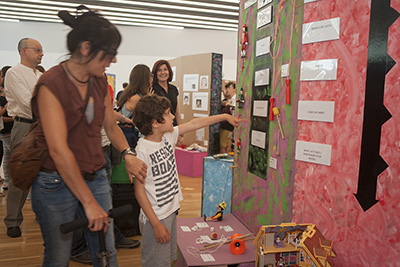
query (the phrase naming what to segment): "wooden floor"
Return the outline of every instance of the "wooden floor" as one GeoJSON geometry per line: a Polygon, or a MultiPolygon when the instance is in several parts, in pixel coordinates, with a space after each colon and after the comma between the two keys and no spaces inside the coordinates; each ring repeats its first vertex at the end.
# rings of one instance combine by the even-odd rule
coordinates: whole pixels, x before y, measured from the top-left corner
{"type": "MultiPolygon", "coordinates": [[[[29,266],[41,266],[43,255],[43,242],[39,227],[35,220],[35,215],[32,210],[30,200],[27,201],[23,209],[24,220],[21,226],[22,236],[18,238],[11,238],[6,235],[6,228],[3,221],[6,213],[6,197],[0,197],[0,267],[29,266]]],[[[201,217],[201,205],[202,181],[201,177],[194,178],[180,175],[180,181],[184,199],[181,203],[181,210],[178,217],[184,218],[197,217],[201,217]]],[[[117,254],[118,262],[121,267],[141,266],[140,261],[140,248],[136,249],[118,249],[117,254]]],[[[70,261],[70,266],[74,267],[87,266],[76,262],[70,261]]],[[[141,240],[140,236],[130,238],[141,240]]]]}

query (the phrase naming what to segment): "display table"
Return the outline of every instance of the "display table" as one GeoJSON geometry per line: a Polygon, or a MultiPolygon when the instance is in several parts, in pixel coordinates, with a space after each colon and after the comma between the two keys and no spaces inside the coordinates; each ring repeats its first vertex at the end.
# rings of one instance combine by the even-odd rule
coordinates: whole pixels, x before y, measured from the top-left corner
{"type": "Polygon", "coordinates": [[[223,201],[227,204],[227,208],[224,212],[224,214],[231,214],[232,183],[232,171],[233,159],[215,159],[211,156],[203,158],[203,162],[204,168],[203,174],[202,195],[202,211],[201,215],[213,216],[217,209],[216,205],[223,201]]]}
{"type": "Polygon", "coordinates": [[[202,176],[203,170],[203,158],[207,156],[209,154],[206,152],[190,151],[183,149],[177,147],[175,150],[175,155],[177,166],[178,173],[184,175],[191,177],[197,177],[202,176]]]}
{"type": "MultiPolygon", "coordinates": [[[[210,235],[211,233],[210,228],[202,228],[202,231],[198,231],[184,232],[180,226],[186,226],[191,228],[200,222],[204,222],[203,218],[178,218],[177,221],[178,258],[176,266],[215,266],[231,264],[248,263],[250,264],[245,266],[254,266],[256,253],[255,249],[254,240],[245,241],[246,251],[240,255],[234,255],[229,248],[229,244],[226,244],[220,247],[218,251],[212,253],[208,252],[204,252],[201,254],[210,254],[216,261],[209,261],[205,262],[202,257],[195,257],[187,251],[187,247],[203,248],[204,244],[196,244],[196,239],[203,235],[210,235]]],[[[223,235],[225,237],[229,237],[236,233],[241,233],[243,236],[251,232],[235,217],[232,214],[224,215],[222,221],[216,222],[206,222],[210,227],[214,227],[214,231],[217,233],[219,238],[223,235]],[[227,233],[224,229],[220,229],[220,226],[230,226],[234,230],[227,233]]]]}

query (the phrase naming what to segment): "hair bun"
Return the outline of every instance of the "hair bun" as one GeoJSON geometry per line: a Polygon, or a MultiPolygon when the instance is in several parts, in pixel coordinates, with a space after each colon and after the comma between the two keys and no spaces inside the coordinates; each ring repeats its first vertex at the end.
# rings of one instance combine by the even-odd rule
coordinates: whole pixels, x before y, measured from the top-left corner
{"type": "Polygon", "coordinates": [[[59,17],[63,20],[64,24],[65,24],[73,28],[74,28],[76,22],[75,17],[71,15],[68,11],[59,11],[58,14],[59,17]]]}

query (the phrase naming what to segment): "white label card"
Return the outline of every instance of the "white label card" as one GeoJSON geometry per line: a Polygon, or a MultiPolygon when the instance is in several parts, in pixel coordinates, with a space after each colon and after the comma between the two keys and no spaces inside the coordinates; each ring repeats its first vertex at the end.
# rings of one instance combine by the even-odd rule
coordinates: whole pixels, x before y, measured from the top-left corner
{"type": "Polygon", "coordinates": [[[257,16],[257,28],[259,28],[270,23],[271,23],[272,19],[272,5],[269,6],[263,9],[258,11],[257,16]]]}
{"type": "Polygon", "coordinates": [[[335,102],[331,101],[299,101],[298,110],[298,119],[301,120],[314,121],[329,122],[333,122],[334,120],[334,110],[335,102]]]}
{"type": "Polygon", "coordinates": [[[210,226],[205,222],[199,222],[195,224],[200,228],[207,228],[210,226]]]}
{"type": "Polygon", "coordinates": [[[231,226],[227,225],[228,226],[224,226],[224,231],[227,232],[232,232],[233,230],[233,228],[231,226]]]}
{"type": "Polygon", "coordinates": [[[172,82],[175,82],[176,81],[176,77],[177,73],[176,70],[176,66],[172,66],[171,68],[173,73],[172,82]]]}
{"type": "Polygon", "coordinates": [[[269,162],[269,166],[274,169],[277,169],[277,159],[272,157],[270,157],[269,162]]]}
{"type": "Polygon", "coordinates": [[[319,42],[339,39],[340,33],[340,17],[336,18],[320,21],[313,22],[305,24],[303,24],[303,32],[302,43],[305,44],[319,42]]]}
{"type": "Polygon", "coordinates": [[[253,112],[253,116],[266,117],[268,116],[268,101],[262,100],[256,100],[254,101],[253,112]]]}
{"type": "Polygon", "coordinates": [[[338,59],[324,59],[326,60],[306,61],[301,61],[300,81],[310,81],[331,80],[337,80],[337,69],[338,59]]]}
{"type": "Polygon", "coordinates": [[[272,2],[272,0],[258,0],[258,9],[259,9],[272,2]]]}
{"type": "Polygon", "coordinates": [[[289,64],[284,64],[282,65],[281,66],[281,75],[282,79],[283,77],[287,77],[288,75],[289,68],[289,64]]]}
{"type": "Polygon", "coordinates": [[[181,226],[182,231],[185,232],[191,232],[191,231],[190,227],[186,226],[181,226]]]}
{"type": "Polygon", "coordinates": [[[255,72],[255,86],[258,86],[269,85],[270,79],[270,73],[269,69],[263,69],[265,70],[260,70],[255,72]]]}
{"type": "Polygon", "coordinates": [[[201,257],[204,262],[214,262],[215,260],[215,258],[210,254],[200,254],[201,257]]]}
{"type": "Polygon", "coordinates": [[[256,42],[256,56],[260,56],[266,54],[268,54],[270,51],[270,41],[271,37],[269,35],[268,37],[261,39],[256,42]]]}
{"type": "Polygon", "coordinates": [[[245,3],[244,5],[245,9],[246,9],[251,6],[257,2],[257,0],[250,0],[246,2],[245,3]]]}
{"type": "Polygon", "coordinates": [[[330,166],[331,164],[331,152],[332,146],[330,145],[316,143],[300,141],[296,141],[296,149],[295,158],[296,160],[325,165],[330,166]]]}
{"type": "Polygon", "coordinates": [[[259,147],[265,149],[266,133],[264,132],[262,132],[254,130],[251,133],[251,145],[259,147]]]}

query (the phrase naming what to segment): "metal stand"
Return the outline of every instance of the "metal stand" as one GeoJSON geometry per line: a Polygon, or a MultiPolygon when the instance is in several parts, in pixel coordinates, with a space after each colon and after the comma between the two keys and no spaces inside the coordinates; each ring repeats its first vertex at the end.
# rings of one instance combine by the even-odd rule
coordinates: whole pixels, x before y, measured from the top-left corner
{"type": "Polygon", "coordinates": [[[109,263],[111,253],[106,249],[105,236],[103,230],[99,230],[101,231],[97,231],[99,243],[99,250],[97,253],[97,255],[99,259],[101,267],[109,267],[110,265],[110,261],[109,263]]]}

